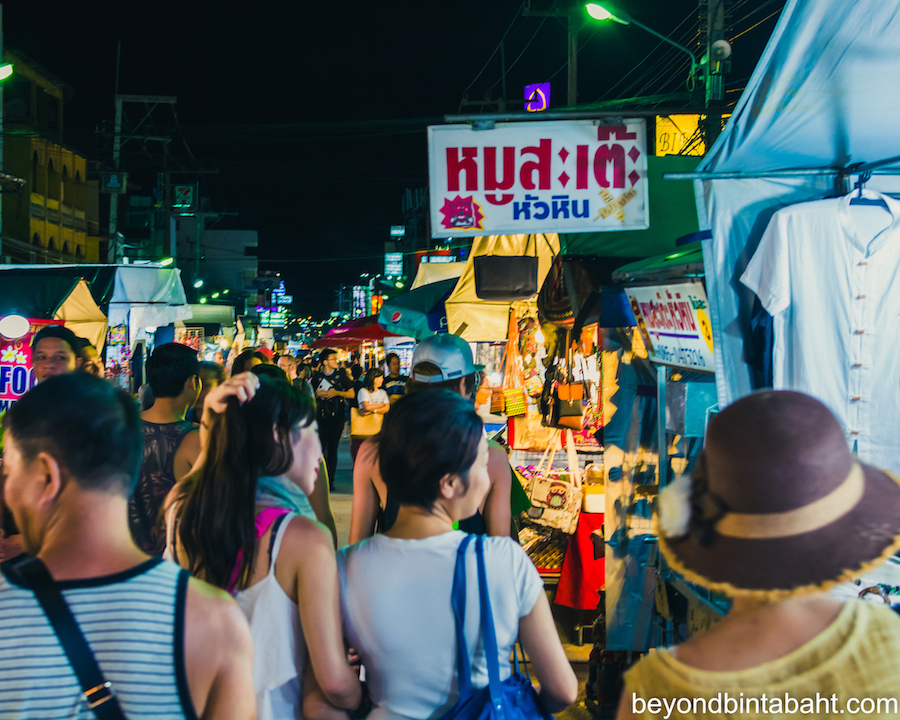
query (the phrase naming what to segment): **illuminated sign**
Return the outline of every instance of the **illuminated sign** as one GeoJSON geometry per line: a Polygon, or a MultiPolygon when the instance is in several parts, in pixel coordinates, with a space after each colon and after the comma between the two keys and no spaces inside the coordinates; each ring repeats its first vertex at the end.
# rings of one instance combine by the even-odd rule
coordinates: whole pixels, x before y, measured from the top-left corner
{"type": "Polygon", "coordinates": [[[278,305],[289,305],[293,303],[294,299],[292,295],[282,294],[276,296],[273,292],[273,298],[274,302],[278,305]]]}
{"type": "Polygon", "coordinates": [[[385,253],[385,267],[384,274],[388,277],[403,276],[403,253],[385,253]]]}
{"type": "Polygon", "coordinates": [[[475,130],[471,125],[441,125],[428,127],[431,237],[464,237],[485,235],[642,230],[649,228],[646,121],[626,118],[617,125],[604,125],[595,120],[540,121],[499,123],[491,130],[475,130]]]}
{"type": "MultiPolygon", "coordinates": [[[[705,154],[706,150],[701,131],[702,123],[705,119],[705,115],[693,114],[674,114],[666,116],[657,116],[655,126],[655,155],[660,156],[672,155],[695,156],[701,156],[705,154]]],[[[723,115],[722,120],[726,119],[730,115],[723,115]]]]}
{"type": "Polygon", "coordinates": [[[390,235],[393,237],[404,237],[406,233],[406,227],[403,225],[395,225],[390,227],[390,235]]]}
{"type": "Polygon", "coordinates": [[[550,82],[530,84],[524,86],[524,109],[528,112],[539,112],[548,109],[550,102],[550,82]]]}
{"type": "Polygon", "coordinates": [[[626,287],[625,291],[652,361],[662,364],[709,372],[714,372],[713,341],[707,298],[702,284],[697,281],[663,286],[626,287]]]}
{"type": "Polygon", "coordinates": [[[286,328],[287,314],[284,310],[263,309],[259,314],[260,327],[275,328],[286,328]]]}
{"type": "Polygon", "coordinates": [[[192,207],[194,204],[194,185],[175,185],[174,190],[173,207],[178,208],[192,207]]]}

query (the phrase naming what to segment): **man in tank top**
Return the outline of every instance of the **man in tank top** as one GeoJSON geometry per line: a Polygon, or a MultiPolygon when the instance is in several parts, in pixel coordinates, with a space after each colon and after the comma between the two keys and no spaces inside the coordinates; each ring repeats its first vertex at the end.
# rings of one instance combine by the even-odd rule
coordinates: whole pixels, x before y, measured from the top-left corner
{"type": "Polygon", "coordinates": [[[168,343],[156,347],[146,365],[148,382],[155,398],[153,406],[141,413],[144,441],[143,459],[137,485],[129,504],[129,522],[135,542],[145,552],[152,555],[162,555],[164,543],[159,514],[165,497],[178,480],[188,473],[200,452],[199,432],[185,417],[187,410],[194,405],[201,391],[199,363],[196,351],[182,344],[168,343]]]}
{"type": "MultiPolygon", "coordinates": [[[[132,720],[144,718],[251,718],[255,714],[252,675],[252,645],[246,621],[236,603],[223,592],[192,578],[173,564],[146,555],[132,542],[127,521],[127,506],[141,459],[141,430],[138,410],[132,398],[102,379],[82,372],[48,378],[7,411],[4,455],[5,479],[4,496],[22,533],[25,549],[43,562],[82,631],[106,681],[110,683],[125,716],[132,720]]],[[[41,717],[94,718],[93,712],[81,700],[82,690],[56,635],[15,560],[0,567],[0,666],[8,682],[0,683],[0,717],[32,718],[41,717]]]]}

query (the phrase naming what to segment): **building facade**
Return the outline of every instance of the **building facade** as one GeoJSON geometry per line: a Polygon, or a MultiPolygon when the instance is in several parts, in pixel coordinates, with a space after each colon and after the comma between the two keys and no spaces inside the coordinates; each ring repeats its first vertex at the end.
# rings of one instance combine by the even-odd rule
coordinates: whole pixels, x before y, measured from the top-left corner
{"type": "Polygon", "coordinates": [[[4,82],[4,133],[3,156],[4,172],[24,179],[26,183],[21,192],[4,194],[2,206],[2,254],[12,262],[37,263],[70,263],[99,262],[100,237],[98,181],[87,179],[87,162],[84,156],[63,144],[63,111],[65,102],[72,94],[72,89],[26,57],[16,52],[6,51],[4,61],[13,63],[14,74],[4,82]]]}

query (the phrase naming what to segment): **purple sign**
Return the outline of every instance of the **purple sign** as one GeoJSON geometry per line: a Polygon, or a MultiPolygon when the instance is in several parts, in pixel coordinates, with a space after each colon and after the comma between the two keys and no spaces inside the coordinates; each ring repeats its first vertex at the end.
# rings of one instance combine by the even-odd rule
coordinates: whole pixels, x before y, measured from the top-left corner
{"type": "Polygon", "coordinates": [[[529,112],[538,112],[548,109],[550,102],[550,82],[531,84],[524,86],[524,101],[525,99],[524,109],[529,112]]]}

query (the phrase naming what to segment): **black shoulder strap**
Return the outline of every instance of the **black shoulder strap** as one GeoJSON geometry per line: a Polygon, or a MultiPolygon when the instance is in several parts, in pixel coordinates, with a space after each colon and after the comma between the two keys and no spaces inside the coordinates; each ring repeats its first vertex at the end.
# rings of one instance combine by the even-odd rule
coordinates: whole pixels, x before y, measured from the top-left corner
{"type": "Polygon", "coordinates": [[[60,591],[44,565],[38,558],[28,555],[24,555],[4,564],[4,569],[18,575],[35,594],[57,637],[82,688],[81,702],[94,713],[99,720],[125,720],[114,689],[104,677],[91,649],[60,591]]]}

